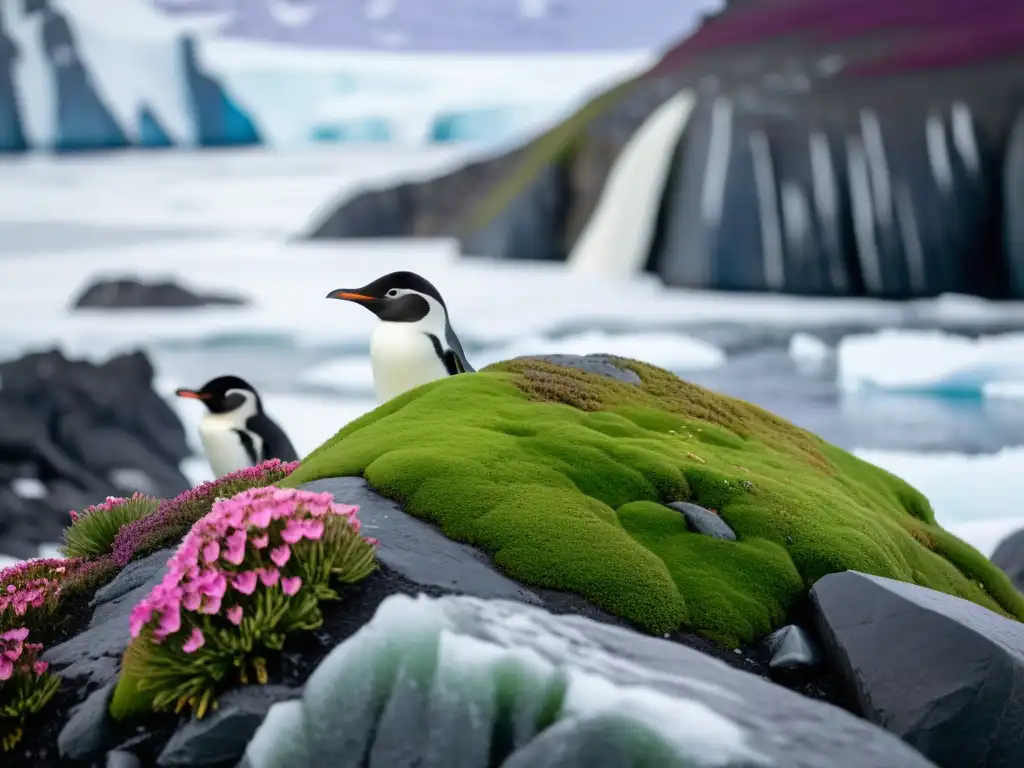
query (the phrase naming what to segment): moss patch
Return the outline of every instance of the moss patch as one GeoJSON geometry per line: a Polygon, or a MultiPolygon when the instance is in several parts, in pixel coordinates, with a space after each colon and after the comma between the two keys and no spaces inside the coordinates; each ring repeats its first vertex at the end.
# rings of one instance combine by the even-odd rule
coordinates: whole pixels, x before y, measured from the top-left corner
{"type": "Polygon", "coordinates": [[[291,487],[323,477],[362,475],[381,493],[402,503],[410,513],[438,524],[447,536],[485,549],[511,577],[543,587],[573,591],[655,633],[686,627],[728,644],[751,641],[779,625],[815,581],[827,573],[852,569],[915,583],[965,598],[1007,615],[1024,620],[1024,601],[1005,576],[976,551],[937,526],[927,500],[903,481],[748,403],[710,392],[646,364],[620,359],[643,380],[634,385],[536,360],[518,359],[416,388],[351,423],[309,456],[282,485],[291,487]],[[716,510],[739,536],[735,543],[689,533],[680,514],[661,506],[670,501],[690,501],[716,510]]]}

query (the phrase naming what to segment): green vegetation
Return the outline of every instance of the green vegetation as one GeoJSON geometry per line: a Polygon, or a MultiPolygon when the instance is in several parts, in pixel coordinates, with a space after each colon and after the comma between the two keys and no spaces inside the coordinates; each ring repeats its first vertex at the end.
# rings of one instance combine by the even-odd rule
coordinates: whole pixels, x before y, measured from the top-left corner
{"type": "Polygon", "coordinates": [[[108,497],[103,503],[89,507],[80,513],[73,510],[70,514],[73,523],[64,530],[64,543],[60,550],[62,555],[68,558],[86,558],[97,557],[111,552],[115,539],[121,528],[127,524],[151,515],[156,511],[160,504],[158,499],[135,493],[130,498],[108,497]]]}
{"type": "Polygon", "coordinates": [[[573,591],[655,633],[686,627],[728,644],[753,640],[779,625],[817,579],[831,572],[853,569],[919,584],[968,599],[1001,613],[1024,620],[1024,599],[983,556],[936,525],[928,501],[903,481],[750,404],[710,392],[646,364],[620,359],[619,364],[638,373],[643,384],[633,385],[539,361],[518,359],[416,388],[354,421],[314,452],[279,486],[292,487],[323,477],[362,475],[381,493],[402,503],[410,513],[438,524],[448,537],[485,549],[509,576],[540,586],[573,591]],[[681,499],[715,510],[739,535],[735,543],[689,533],[682,516],[661,505],[681,499]]]}

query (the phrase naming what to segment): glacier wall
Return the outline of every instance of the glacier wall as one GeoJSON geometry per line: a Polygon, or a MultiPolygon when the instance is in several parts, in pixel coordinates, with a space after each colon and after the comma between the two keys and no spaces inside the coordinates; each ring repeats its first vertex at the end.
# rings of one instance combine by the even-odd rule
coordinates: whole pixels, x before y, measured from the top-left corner
{"type": "Polygon", "coordinates": [[[0,0],[0,152],[101,150],[106,149],[232,146],[262,144],[285,148],[312,143],[393,143],[410,145],[463,143],[508,144],[557,120],[596,91],[649,65],[647,53],[508,55],[317,50],[302,45],[242,39],[222,33],[226,16],[216,11],[183,15],[168,13],[150,0],[0,0]]]}
{"type": "Polygon", "coordinates": [[[141,147],[249,145],[261,142],[261,134],[252,116],[234,100],[217,76],[204,70],[197,54],[194,24],[161,23],[161,15],[135,0],[6,0],[0,4],[0,151],[115,149],[141,147]]]}

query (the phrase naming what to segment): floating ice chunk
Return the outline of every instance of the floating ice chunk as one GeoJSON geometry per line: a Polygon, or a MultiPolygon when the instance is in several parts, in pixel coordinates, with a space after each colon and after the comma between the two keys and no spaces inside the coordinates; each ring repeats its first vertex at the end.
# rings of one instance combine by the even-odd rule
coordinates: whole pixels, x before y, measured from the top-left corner
{"type": "Polygon", "coordinates": [[[818,337],[807,333],[799,332],[791,336],[788,349],[789,355],[799,370],[809,373],[821,370],[829,360],[831,353],[829,346],[818,337]]]}
{"type": "Polygon", "coordinates": [[[46,497],[48,492],[44,484],[35,478],[18,478],[12,481],[11,487],[14,493],[21,498],[30,499],[40,499],[46,497]]]}
{"type": "Polygon", "coordinates": [[[849,336],[842,339],[838,348],[838,383],[847,392],[869,391],[873,389],[941,395],[982,397],[987,386],[997,381],[1004,386],[1009,382],[1024,382],[1024,333],[1012,333],[975,339],[934,331],[905,331],[887,330],[872,334],[849,336]]]}

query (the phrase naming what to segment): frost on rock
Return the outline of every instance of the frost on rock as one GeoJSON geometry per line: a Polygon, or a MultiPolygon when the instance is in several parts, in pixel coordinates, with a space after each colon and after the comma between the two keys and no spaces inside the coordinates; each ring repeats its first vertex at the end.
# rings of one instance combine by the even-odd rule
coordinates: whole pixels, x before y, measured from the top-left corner
{"type": "Polygon", "coordinates": [[[841,711],[811,701],[681,646],[575,616],[556,616],[524,604],[464,597],[418,598],[395,595],[384,601],[371,621],[326,657],[307,682],[303,699],[275,705],[246,749],[245,768],[286,768],[297,765],[327,765],[338,768],[372,765],[468,768],[499,765],[512,768],[577,765],[727,766],[745,768],[782,763],[795,768],[835,764],[859,768],[877,768],[883,757],[892,768],[930,765],[894,738],[841,711]]]}

